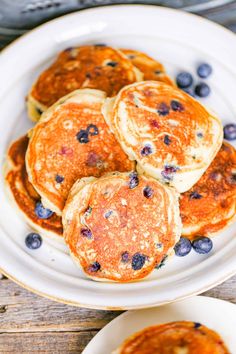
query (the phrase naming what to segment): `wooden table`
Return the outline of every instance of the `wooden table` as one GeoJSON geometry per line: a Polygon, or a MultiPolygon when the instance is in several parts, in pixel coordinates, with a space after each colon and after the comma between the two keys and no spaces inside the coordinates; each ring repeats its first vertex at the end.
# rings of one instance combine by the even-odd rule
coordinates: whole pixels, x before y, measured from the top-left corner
{"type": "MultiPolygon", "coordinates": [[[[39,353],[54,354],[61,353],[65,354],[70,353],[74,353],[79,354],[96,333],[110,321],[122,312],[94,310],[79,308],[61,304],[38,296],[20,287],[8,279],[4,278],[0,280],[0,354],[6,354],[10,353],[25,354],[39,353]]],[[[236,303],[236,275],[226,282],[203,294],[236,303]]]]}

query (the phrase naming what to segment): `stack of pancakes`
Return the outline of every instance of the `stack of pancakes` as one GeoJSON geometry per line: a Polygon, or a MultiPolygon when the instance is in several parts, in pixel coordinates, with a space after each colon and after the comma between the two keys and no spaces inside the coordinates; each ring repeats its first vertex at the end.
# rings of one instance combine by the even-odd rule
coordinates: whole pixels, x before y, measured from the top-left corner
{"type": "Polygon", "coordinates": [[[236,153],[232,146],[222,142],[223,136],[221,121],[193,98],[177,88],[167,74],[162,64],[143,53],[127,49],[120,50],[101,44],[65,49],[52,65],[39,76],[28,95],[27,104],[29,117],[37,123],[26,135],[12,144],[8,151],[6,169],[6,186],[18,208],[32,227],[45,237],[50,236],[66,242],[73,257],[87,275],[95,280],[127,282],[141,279],[150,274],[173,249],[181,234],[193,238],[196,234],[209,235],[220,230],[234,218],[236,198],[236,153]],[[39,218],[34,210],[39,203],[54,213],[45,218],[39,218]]]}

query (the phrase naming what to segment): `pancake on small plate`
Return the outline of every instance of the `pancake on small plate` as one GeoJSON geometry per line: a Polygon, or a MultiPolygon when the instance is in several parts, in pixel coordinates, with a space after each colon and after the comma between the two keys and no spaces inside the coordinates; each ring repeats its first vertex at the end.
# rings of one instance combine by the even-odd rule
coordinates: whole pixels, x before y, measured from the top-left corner
{"type": "Polygon", "coordinates": [[[16,207],[24,217],[28,224],[42,235],[59,240],[63,240],[62,235],[63,232],[61,218],[55,214],[46,219],[42,219],[38,218],[35,212],[36,203],[40,201],[40,197],[30,182],[29,182],[25,166],[25,155],[29,140],[27,136],[24,136],[12,143],[8,151],[7,160],[5,167],[5,179],[7,191],[12,201],[13,200],[16,207]]]}
{"type": "Polygon", "coordinates": [[[179,214],[178,194],[173,188],[167,187],[151,177],[138,176],[137,172],[121,173],[115,172],[103,176],[98,179],[91,177],[82,179],[76,182],[69,195],[63,214],[64,237],[73,257],[88,277],[98,281],[110,281],[127,282],[140,280],[150,274],[157,265],[161,263],[162,259],[171,252],[181,233],[181,222],[179,214]]]}
{"type": "Polygon", "coordinates": [[[194,185],[206,170],[220,148],[224,136],[221,121],[211,113],[192,97],[179,89],[161,82],[153,81],[145,81],[132,84],[122,89],[116,97],[107,99],[103,107],[103,111],[105,118],[124,150],[130,158],[137,161],[139,173],[143,171],[163,182],[173,186],[180,192],[185,192],[194,185]]]}
{"type": "Polygon", "coordinates": [[[152,80],[164,82],[170,85],[174,86],[174,84],[170,77],[167,74],[163,65],[146,54],[139,51],[128,49],[121,49],[121,50],[127,57],[132,63],[135,66],[143,73],[143,80],[152,80]]]}
{"type": "Polygon", "coordinates": [[[107,172],[116,171],[131,171],[134,167],[134,162],[130,161],[109,129],[101,112],[101,107],[104,102],[106,96],[104,92],[98,90],[86,89],[81,89],[73,92],[61,99],[43,114],[39,122],[30,132],[30,138],[26,156],[26,166],[29,178],[34,187],[41,197],[43,205],[53,211],[60,216],[70,189],[76,180],[83,177],[92,176],[98,177],[107,172]]]}
{"type": "Polygon", "coordinates": [[[234,220],[236,212],[236,151],[233,146],[223,141],[222,147],[211,164],[201,178],[189,191],[182,194],[180,198],[180,209],[183,225],[183,229],[182,234],[191,238],[198,235],[205,235],[209,236],[219,231],[234,220]]]}
{"type": "Polygon", "coordinates": [[[177,321],[148,327],[139,332],[136,333],[127,338],[117,350],[113,351],[113,354],[230,354],[219,334],[203,325],[199,323],[184,321],[177,321]]]}
{"type": "Polygon", "coordinates": [[[61,52],[53,64],[42,73],[33,85],[28,95],[27,103],[29,116],[33,121],[37,121],[40,117],[41,113],[53,104],[60,98],[77,89],[84,88],[100,89],[107,93],[108,96],[112,96],[118,93],[121,88],[126,85],[142,79],[143,75],[132,64],[121,51],[104,45],[90,45],[86,46],[76,47],[69,48],[61,52]]]}

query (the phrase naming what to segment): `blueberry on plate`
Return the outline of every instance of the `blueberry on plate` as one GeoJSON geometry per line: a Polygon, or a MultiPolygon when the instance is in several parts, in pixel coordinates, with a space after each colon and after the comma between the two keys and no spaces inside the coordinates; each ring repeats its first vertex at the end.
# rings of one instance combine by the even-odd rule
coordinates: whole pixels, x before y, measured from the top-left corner
{"type": "Polygon", "coordinates": [[[194,92],[193,88],[189,87],[190,88],[182,88],[183,91],[193,97],[197,97],[196,96],[194,92]]]}
{"type": "Polygon", "coordinates": [[[46,219],[50,218],[53,214],[53,211],[49,210],[51,209],[44,208],[41,202],[37,202],[35,208],[35,212],[36,216],[40,219],[46,219]]]}
{"type": "Polygon", "coordinates": [[[176,80],[177,86],[180,88],[186,88],[191,86],[193,82],[193,78],[191,74],[187,72],[181,72],[177,75],[176,80]]]}
{"type": "Polygon", "coordinates": [[[204,63],[200,64],[197,68],[197,72],[198,76],[202,78],[206,78],[210,76],[212,72],[212,66],[207,63],[204,63]]]}
{"type": "Polygon", "coordinates": [[[186,256],[191,251],[192,245],[189,239],[185,238],[186,237],[181,237],[180,239],[175,246],[174,249],[176,256],[181,257],[186,256]]]}
{"type": "Polygon", "coordinates": [[[210,92],[211,92],[210,88],[206,83],[202,82],[198,84],[197,84],[195,88],[195,94],[200,97],[205,97],[209,96],[210,92]]]}
{"type": "Polygon", "coordinates": [[[212,250],[213,246],[212,240],[210,238],[203,236],[199,236],[201,237],[197,237],[193,242],[192,240],[192,246],[195,251],[200,254],[206,254],[210,252],[212,250]]]}
{"type": "Polygon", "coordinates": [[[224,126],[224,138],[228,140],[235,140],[236,138],[236,124],[232,123],[230,124],[228,124],[224,126]]]}
{"type": "Polygon", "coordinates": [[[30,249],[34,250],[39,248],[42,244],[42,240],[41,236],[37,233],[31,232],[33,233],[30,233],[26,236],[25,241],[26,246],[30,249]]]}

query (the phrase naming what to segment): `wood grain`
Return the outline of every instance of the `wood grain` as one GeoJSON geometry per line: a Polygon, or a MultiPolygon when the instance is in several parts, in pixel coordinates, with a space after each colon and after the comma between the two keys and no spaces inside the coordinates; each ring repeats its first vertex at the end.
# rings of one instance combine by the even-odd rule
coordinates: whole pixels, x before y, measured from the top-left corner
{"type": "MultiPolygon", "coordinates": [[[[0,353],[7,354],[11,353],[16,354],[29,354],[33,353],[60,354],[81,353],[84,348],[96,333],[100,329],[122,312],[95,310],[74,307],[62,304],[40,297],[20,287],[8,279],[4,278],[0,280],[0,353]]],[[[222,284],[213,289],[207,291],[204,295],[222,299],[236,303],[236,275],[222,284]]]]}
{"type": "Polygon", "coordinates": [[[81,353],[84,348],[96,333],[97,332],[91,331],[93,332],[49,332],[43,333],[39,332],[33,333],[0,333],[0,352],[3,354],[15,353],[20,354],[43,353],[52,354],[61,353],[65,354],[70,353],[81,353]]]}

